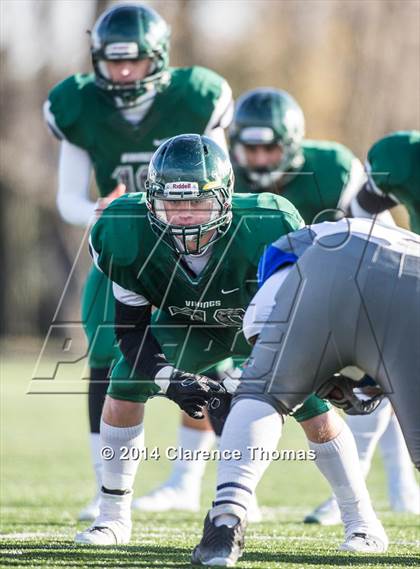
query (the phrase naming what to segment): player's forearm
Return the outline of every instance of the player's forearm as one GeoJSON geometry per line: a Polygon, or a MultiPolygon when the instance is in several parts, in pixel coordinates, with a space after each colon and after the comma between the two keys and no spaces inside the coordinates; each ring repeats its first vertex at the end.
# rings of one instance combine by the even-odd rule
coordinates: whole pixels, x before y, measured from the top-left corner
{"type": "Polygon", "coordinates": [[[96,203],[88,200],[73,198],[67,194],[59,194],[57,196],[57,207],[63,220],[70,224],[85,227],[89,225],[94,220],[94,216],[96,205],[96,203]]]}
{"type": "Polygon", "coordinates": [[[151,318],[151,306],[130,306],[122,303],[116,300],[115,331],[121,352],[138,377],[145,380],[155,381],[158,375],[158,386],[159,384],[159,373],[164,368],[170,366],[162,352],[161,346],[153,335],[150,328],[151,318]]]}
{"type": "Polygon", "coordinates": [[[136,306],[124,304],[116,300],[115,331],[122,353],[139,379],[153,381],[169,399],[173,401],[190,416],[197,419],[204,419],[204,408],[214,395],[226,394],[226,390],[217,382],[205,377],[175,369],[167,361],[158,342],[151,332],[150,327],[151,305],[136,306]]]}
{"type": "Polygon", "coordinates": [[[61,216],[67,222],[74,225],[86,226],[94,220],[94,215],[96,204],[89,199],[89,191],[92,166],[88,153],[84,150],[63,140],[61,144],[59,166],[59,180],[57,198],[57,206],[61,216]]]}

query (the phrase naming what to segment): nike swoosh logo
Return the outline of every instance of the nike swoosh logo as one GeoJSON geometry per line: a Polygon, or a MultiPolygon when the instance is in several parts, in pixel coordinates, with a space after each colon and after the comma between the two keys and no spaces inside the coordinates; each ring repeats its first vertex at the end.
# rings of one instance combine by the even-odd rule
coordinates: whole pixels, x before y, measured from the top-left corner
{"type": "Polygon", "coordinates": [[[221,292],[223,294],[229,294],[234,292],[239,291],[239,288],[233,288],[235,289],[227,290],[226,291],[222,289],[221,292]]]}

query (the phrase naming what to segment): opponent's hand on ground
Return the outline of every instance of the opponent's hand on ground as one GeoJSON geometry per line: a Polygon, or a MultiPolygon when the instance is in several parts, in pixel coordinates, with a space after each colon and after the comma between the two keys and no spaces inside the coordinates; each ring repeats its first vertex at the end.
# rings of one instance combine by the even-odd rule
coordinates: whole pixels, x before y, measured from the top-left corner
{"type": "Polygon", "coordinates": [[[166,391],[166,396],[178,404],[180,408],[193,418],[200,419],[204,419],[204,409],[212,397],[216,394],[226,390],[217,382],[205,376],[184,372],[179,370],[175,370],[171,377],[170,383],[166,391]]]}

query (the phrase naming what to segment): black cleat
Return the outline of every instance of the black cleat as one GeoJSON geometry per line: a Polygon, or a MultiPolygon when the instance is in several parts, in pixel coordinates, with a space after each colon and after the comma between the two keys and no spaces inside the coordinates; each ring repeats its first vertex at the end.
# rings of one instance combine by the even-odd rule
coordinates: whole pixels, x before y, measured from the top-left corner
{"type": "Polygon", "coordinates": [[[242,555],[244,547],[244,537],[246,525],[245,521],[239,521],[236,525],[231,528],[225,525],[217,527],[210,520],[208,513],[204,522],[204,527],[203,536],[199,544],[194,548],[191,561],[193,565],[199,565],[223,567],[233,567],[242,555]]]}

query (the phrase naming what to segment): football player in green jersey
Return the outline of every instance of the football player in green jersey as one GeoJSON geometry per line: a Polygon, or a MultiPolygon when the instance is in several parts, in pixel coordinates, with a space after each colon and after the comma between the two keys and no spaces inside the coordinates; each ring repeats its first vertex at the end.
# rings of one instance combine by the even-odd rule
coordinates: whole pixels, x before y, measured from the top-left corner
{"type": "MultiPolygon", "coordinates": [[[[356,198],[366,203],[371,187],[360,162],[349,150],[340,144],[321,141],[311,141],[304,139],[305,123],[302,110],[296,101],[285,91],[263,88],[244,93],[237,103],[230,131],[232,159],[235,167],[236,181],[235,192],[258,192],[267,189],[287,198],[296,206],[307,224],[330,218],[334,219],[339,211],[356,216],[371,217],[379,212],[381,221],[394,226],[390,213],[382,214],[390,202],[376,203],[365,211],[356,203],[356,198]],[[331,215],[321,216],[322,211],[331,215]]],[[[365,477],[368,473],[375,447],[379,439],[388,477],[391,507],[396,511],[419,512],[418,490],[409,456],[398,422],[392,413],[389,401],[385,399],[377,410],[367,417],[348,417],[348,423],[354,435],[365,477]]],[[[332,525],[341,523],[340,512],[335,498],[329,498],[305,518],[305,522],[332,525]]],[[[410,177],[413,188],[405,193],[410,204],[414,203],[414,144],[410,155],[413,161],[411,167],[402,166],[397,169],[400,179],[403,174],[410,177]]],[[[395,150],[398,141],[401,149],[405,143],[397,137],[388,153],[395,150]]],[[[374,171],[388,171],[383,162],[374,171]]],[[[414,143],[415,133],[411,135],[414,143]]]]}
{"type": "Polygon", "coordinates": [[[356,216],[372,216],[393,207],[398,204],[403,204],[407,209],[410,220],[410,229],[420,235],[420,130],[394,132],[378,140],[368,152],[367,163],[368,180],[352,203],[352,213],[356,216]]]}
{"type": "Polygon", "coordinates": [[[347,212],[351,199],[367,179],[362,164],[349,149],[339,143],[304,139],[305,129],[305,122],[302,110],[293,97],[286,92],[272,88],[259,88],[245,93],[238,99],[230,131],[231,154],[236,178],[235,192],[249,192],[270,191],[287,198],[295,205],[307,224],[315,223],[322,212],[329,210],[330,217],[334,217],[338,210],[347,212]]]}
{"type": "MultiPolygon", "coordinates": [[[[184,132],[203,133],[225,145],[224,130],[231,118],[231,90],[226,81],[215,73],[202,67],[180,68],[169,67],[169,29],[165,21],[151,8],[134,3],[113,6],[98,19],[91,32],[91,53],[94,72],[90,74],[77,74],[67,78],[52,89],[44,106],[44,115],[50,128],[60,141],[59,184],[57,204],[62,217],[69,223],[85,226],[92,222],[111,201],[123,193],[142,190],[148,163],[153,153],[163,140],[184,132]],[[96,202],[89,199],[90,179],[93,171],[100,197],[96,202]]],[[[89,363],[91,370],[91,379],[89,387],[89,409],[92,457],[100,489],[99,422],[111,366],[120,356],[113,331],[114,303],[105,303],[106,280],[97,269],[92,268],[88,276],[82,299],[82,318],[89,344],[89,363]]],[[[80,515],[80,519],[93,519],[98,513],[98,502],[96,498],[80,515]]],[[[209,438],[207,430],[197,434],[198,439],[209,438]]]]}
{"type": "MultiPolygon", "coordinates": [[[[232,166],[222,148],[206,136],[189,134],[177,136],[163,143],[150,162],[147,183],[147,194],[133,194],[121,197],[108,207],[92,229],[90,242],[91,252],[97,266],[111,279],[116,303],[115,329],[123,356],[113,370],[101,422],[101,453],[104,458],[100,513],[92,527],[76,535],[76,542],[93,545],[111,545],[128,543],[131,533],[130,506],[134,479],[143,447],[143,422],[144,404],[149,397],[162,392],[192,416],[202,417],[203,408],[213,393],[222,389],[220,385],[199,374],[229,357],[242,361],[249,355],[251,348],[241,332],[241,323],[246,308],[257,287],[256,274],[258,259],[275,235],[285,235],[303,225],[302,219],[292,204],[283,198],[269,193],[234,195],[232,166]],[[158,309],[151,315],[152,305],[158,309]]],[[[349,433],[335,445],[334,440],[343,428],[343,422],[324,400],[311,395],[295,417],[301,424],[308,438],[320,447],[328,443],[328,458],[320,468],[335,490],[336,483],[344,488],[343,518],[347,532],[365,531],[376,520],[357,461],[356,449],[349,433]]],[[[261,460],[261,468],[266,469],[267,461],[261,460]]]]}

